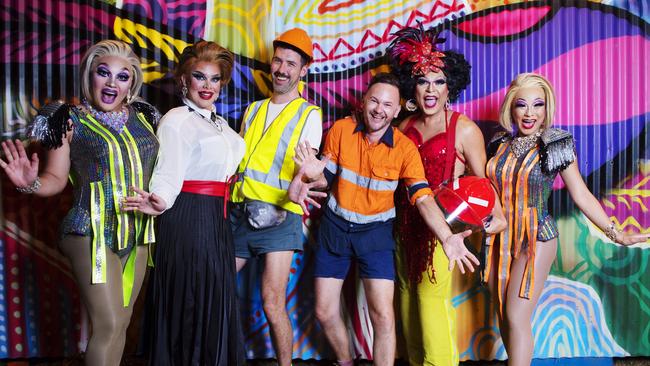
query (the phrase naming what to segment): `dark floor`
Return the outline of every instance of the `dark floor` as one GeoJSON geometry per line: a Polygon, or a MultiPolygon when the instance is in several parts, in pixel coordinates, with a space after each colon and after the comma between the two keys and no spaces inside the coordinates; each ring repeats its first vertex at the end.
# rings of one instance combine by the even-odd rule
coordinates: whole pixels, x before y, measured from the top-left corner
{"type": "MultiPolygon", "coordinates": [[[[650,357],[644,357],[640,358],[623,358],[615,359],[615,366],[650,366],[650,357]]],[[[460,363],[460,366],[505,366],[507,362],[501,361],[466,361],[460,363]]],[[[301,360],[294,360],[293,366],[329,366],[333,364],[331,361],[321,361],[309,360],[305,361],[301,360]]],[[[249,361],[248,365],[253,366],[273,366],[278,365],[272,360],[257,360],[255,361],[249,361]]],[[[371,366],[373,362],[367,361],[363,361],[357,364],[359,366],[371,366]]],[[[395,364],[395,366],[407,366],[407,363],[398,360],[395,364]]]]}
{"type": "MultiPolygon", "coordinates": [[[[20,360],[4,362],[0,361],[0,366],[83,366],[83,360],[81,356],[68,359],[55,361],[51,360],[20,360]]],[[[623,358],[615,359],[615,366],[650,366],[650,357],[640,357],[636,358],[623,358]]],[[[294,360],[293,366],[329,366],[333,365],[332,361],[300,360],[294,360]]],[[[467,361],[460,363],[460,366],[505,366],[506,362],[496,361],[467,361]]],[[[122,366],[146,366],[146,361],[141,358],[127,358],[122,362],[122,366]]],[[[248,362],[248,366],[273,366],[277,365],[274,360],[255,360],[248,362]]],[[[373,364],[369,361],[362,361],[356,366],[370,366],[373,364]]],[[[407,366],[407,363],[398,360],[394,366],[407,366]]]]}

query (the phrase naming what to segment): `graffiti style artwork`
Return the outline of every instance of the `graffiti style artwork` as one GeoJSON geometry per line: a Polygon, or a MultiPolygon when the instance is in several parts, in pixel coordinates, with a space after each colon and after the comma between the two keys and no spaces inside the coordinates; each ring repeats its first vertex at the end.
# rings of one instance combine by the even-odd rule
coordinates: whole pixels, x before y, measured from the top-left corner
{"type": "MultiPolygon", "coordinates": [[[[419,23],[440,29],[446,40],[442,48],[462,51],[472,66],[471,83],[454,107],[478,123],[488,139],[497,129],[498,109],[510,81],[520,72],[537,72],[549,78],[557,93],[556,126],[570,131],[575,137],[580,171],[613,220],[626,231],[650,232],[650,150],[650,85],[647,61],[650,57],[650,9],[638,1],[533,1],[451,0],[425,1],[247,0],[241,1],[87,0],[4,0],[0,6],[0,60],[4,82],[0,113],[2,138],[25,138],[25,128],[41,105],[56,98],[78,101],[77,65],[85,49],[102,38],[120,39],[131,44],[141,58],[145,76],[144,98],[165,112],[178,103],[170,73],[184,47],[201,39],[214,40],[237,54],[233,79],[217,102],[217,110],[236,128],[247,105],[270,94],[269,62],[272,38],[291,27],[305,28],[313,37],[315,59],[302,87],[305,97],[323,108],[325,133],[331,124],[355,108],[368,80],[376,72],[389,70],[383,53],[396,30],[419,23]]],[[[534,317],[535,357],[560,357],[650,355],[650,276],[648,244],[629,248],[614,245],[572,205],[560,179],[556,181],[552,207],[561,230],[558,256],[534,317]]],[[[65,259],[57,250],[58,222],[70,204],[70,193],[46,200],[18,194],[3,175],[0,244],[0,358],[53,357],[75,354],[86,344],[83,310],[65,259]]],[[[461,359],[489,359],[506,357],[487,291],[479,285],[477,277],[457,276],[454,303],[458,316],[458,341],[461,359]]],[[[294,358],[327,358],[332,356],[314,316],[311,259],[312,232],[318,225],[318,212],[305,221],[306,252],[294,255],[287,296],[294,333],[294,358]]],[[[274,356],[259,296],[259,264],[253,263],[238,279],[249,358],[266,358],[274,356]]],[[[372,336],[362,289],[351,275],[344,297],[355,350],[363,358],[371,358],[372,336]]]]}

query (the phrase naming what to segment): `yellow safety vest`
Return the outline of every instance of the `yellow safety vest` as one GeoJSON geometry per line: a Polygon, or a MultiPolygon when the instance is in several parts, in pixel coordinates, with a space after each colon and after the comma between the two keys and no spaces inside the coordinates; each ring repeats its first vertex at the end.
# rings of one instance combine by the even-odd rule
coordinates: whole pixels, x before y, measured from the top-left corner
{"type": "Polygon", "coordinates": [[[290,201],[287,195],[287,191],[295,172],[295,164],[292,159],[295,153],[296,146],[309,114],[313,111],[320,113],[320,108],[309,103],[304,98],[298,98],[288,103],[285,107],[264,132],[265,124],[270,99],[254,102],[248,109],[243,120],[246,126],[244,139],[246,144],[246,152],[238,169],[238,179],[232,188],[232,202],[243,202],[247,200],[258,200],[273,204],[291,212],[302,215],[303,211],[300,206],[290,201]]]}

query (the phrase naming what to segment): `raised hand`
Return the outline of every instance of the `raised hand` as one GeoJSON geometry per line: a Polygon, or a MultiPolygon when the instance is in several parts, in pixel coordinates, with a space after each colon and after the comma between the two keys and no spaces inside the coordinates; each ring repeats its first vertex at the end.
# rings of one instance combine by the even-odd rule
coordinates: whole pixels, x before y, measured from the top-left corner
{"type": "Polygon", "coordinates": [[[449,260],[449,270],[452,271],[457,263],[458,267],[462,274],[465,274],[465,267],[472,272],[474,272],[474,267],[479,265],[480,263],[476,257],[467,249],[464,243],[464,239],[473,233],[470,229],[457,234],[453,234],[443,241],[442,248],[449,260]]]}
{"type": "Polygon", "coordinates": [[[160,215],[167,207],[166,202],[160,197],[152,193],[147,192],[137,187],[131,187],[132,190],[136,192],[136,196],[131,196],[127,197],[122,200],[122,210],[127,211],[136,211],[136,210],[149,215],[154,216],[160,215]]]}
{"type": "Polygon", "coordinates": [[[322,206],[313,198],[320,197],[326,197],[328,193],[312,190],[322,186],[321,182],[317,181],[313,182],[305,182],[305,166],[303,165],[292,181],[288,189],[288,196],[291,201],[300,205],[306,215],[310,215],[306,204],[311,204],[319,209],[322,206]]]}
{"type": "Polygon", "coordinates": [[[647,242],[650,238],[650,234],[630,234],[621,232],[617,232],[616,237],[616,243],[626,246],[647,242]]]}
{"type": "Polygon", "coordinates": [[[38,176],[39,159],[36,153],[32,154],[31,161],[28,157],[21,141],[16,139],[15,142],[8,140],[1,143],[4,154],[7,161],[0,159],[0,167],[3,168],[10,180],[16,187],[23,188],[30,187],[34,182],[38,176]]]}
{"type": "Polygon", "coordinates": [[[323,172],[330,158],[326,156],[319,160],[316,156],[314,149],[310,145],[308,141],[296,145],[293,159],[296,164],[303,173],[306,178],[311,181],[318,179],[323,172]]]}

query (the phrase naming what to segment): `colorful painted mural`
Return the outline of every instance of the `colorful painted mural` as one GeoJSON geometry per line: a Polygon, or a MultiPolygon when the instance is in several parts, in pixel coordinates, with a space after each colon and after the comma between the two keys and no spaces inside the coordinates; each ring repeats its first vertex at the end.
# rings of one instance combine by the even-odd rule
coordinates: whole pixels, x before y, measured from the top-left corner
{"type": "MultiPolygon", "coordinates": [[[[557,89],[556,125],[575,135],[580,171],[609,214],[625,231],[650,232],[650,67],[650,8],[645,1],[552,1],[440,0],[436,1],[356,0],[226,0],[222,1],[106,0],[2,0],[0,7],[0,74],[3,81],[0,104],[1,138],[25,138],[25,128],[40,105],[57,98],[76,101],[79,58],[92,43],[108,38],[125,40],[141,57],[146,76],[143,97],[164,112],[178,104],[170,74],[184,46],[200,39],[214,40],[235,52],[237,62],[232,81],[218,101],[217,110],[235,127],[247,105],[270,94],[269,62],[271,41],[280,32],[298,25],[313,35],[315,59],[303,86],[303,95],[323,108],[326,131],[334,120],[350,114],[372,74],[388,70],[383,52],[397,29],[417,24],[439,28],[446,39],[443,48],[461,51],[472,65],[471,84],[454,107],[477,122],[488,139],[496,130],[498,109],[508,84],[517,73],[533,71],[547,76],[557,89]]],[[[615,245],[576,210],[559,180],[551,203],[561,231],[557,258],[534,317],[535,357],[551,357],[650,355],[650,248],[646,245],[628,248],[615,245]]],[[[84,346],[86,327],[75,286],[64,257],[57,251],[58,222],[70,203],[70,193],[49,200],[19,195],[2,175],[0,251],[0,358],[53,357],[74,354],[84,346]]],[[[454,304],[459,314],[458,337],[462,359],[506,358],[487,292],[473,276],[456,276],[454,304]]],[[[306,252],[294,256],[287,298],[294,331],[294,358],[328,358],[332,355],[314,317],[311,260],[312,230],[318,223],[318,212],[305,222],[306,252]]],[[[272,358],[273,354],[259,295],[259,263],[252,263],[238,278],[249,358],[272,358]]],[[[356,351],[362,358],[371,358],[372,339],[362,290],[352,274],[344,293],[350,329],[356,351]]]]}

